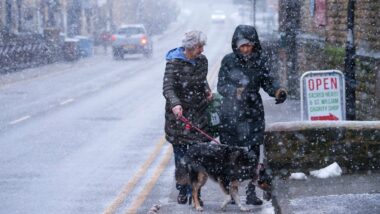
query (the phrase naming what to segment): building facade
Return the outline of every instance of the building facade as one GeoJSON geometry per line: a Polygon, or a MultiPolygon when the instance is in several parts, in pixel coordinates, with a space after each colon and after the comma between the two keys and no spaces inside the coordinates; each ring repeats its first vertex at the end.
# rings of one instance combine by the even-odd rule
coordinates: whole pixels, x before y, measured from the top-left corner
{"type": "MultiPolygon", "coordinates": [[[[287,34],[288,40],[284,39],[284,44],[281,51],[285,54],[282,60],[284,65],[294,65],[293,67],[285,66],[282,68],[282,72],[295,77],[294,79],[298,79],[304,72],[312,70],[337,69],[343,71],[347,77],[349,76],[345,69],[346,48],[348,39],[353,39],[356,48],[354,72],[355,79],[351,83],[355,91],[355,104],[356,119],[361,120],[380,120],[380,40],[378,40],[380,32],[380,1],[356,0],[352,11],[354,14],[354,26],[353,37],[349,37],[347,29],[349,0],[296,0],[292,1],[280,0],[280,30],[283,34],[287,34]],[[285,32],[288,25],[292,26],[293,34],[285,32]],[[296,61],[292,60],[292,53],[298,53],[295,55],[296,61]],[[295,10],[298,15],[293,16],[295,10]],[[289,6],[290,1],[293,5],[289,6]]],[[[292,93],[299,97],[299,82],[297,81],[292,93]]]]}

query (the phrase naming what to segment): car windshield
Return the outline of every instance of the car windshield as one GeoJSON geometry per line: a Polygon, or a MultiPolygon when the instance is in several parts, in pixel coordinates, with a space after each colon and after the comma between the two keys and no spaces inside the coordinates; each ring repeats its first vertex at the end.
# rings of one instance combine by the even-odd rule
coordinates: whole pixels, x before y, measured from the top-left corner
{"type": "Polygon", "coordinates": [[[123,28],[119,29],[118,34],[124,34],[129,35],[142,34],[144,33],[144,29],[140,27],[125,27],[127,28],[123,28]]]}

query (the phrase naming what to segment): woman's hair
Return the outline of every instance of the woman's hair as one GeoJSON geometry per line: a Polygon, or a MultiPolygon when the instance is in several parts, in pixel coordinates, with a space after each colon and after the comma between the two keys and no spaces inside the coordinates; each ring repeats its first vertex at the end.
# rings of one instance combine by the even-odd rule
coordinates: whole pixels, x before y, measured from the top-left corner
{"type": "Polygon", "coordinates": [[[185,33],[183,38],[182,41],[182,46],[186,49],[192,49],[196,47],[198,45],[202,45],[202,46],[206,45],[207,39],[206,35],[203,32],[199,31],[190,31],[186,33],[185,33]]]}

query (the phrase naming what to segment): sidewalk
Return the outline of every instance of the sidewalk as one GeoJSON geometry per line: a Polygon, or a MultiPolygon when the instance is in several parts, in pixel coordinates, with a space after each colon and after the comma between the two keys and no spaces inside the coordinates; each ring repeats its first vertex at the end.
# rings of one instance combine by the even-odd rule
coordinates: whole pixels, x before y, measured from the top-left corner
{"type": "Polygon", "coordinates": [[[327,214],[353,214],[380,213],[380,173],[378,172],[368,174],[359,174],[343,175],[339,177],[325,179],[321,179],[310,177],[306,180],[286,180],[278,179],[274,180],[274,190],[273,194],[276,195],[277,200],[275,202],[276,207],[278,207],[277,213],[281,213],[286,214],[290,213],[309,214],[318,214],[322,213],[327,214]]]}

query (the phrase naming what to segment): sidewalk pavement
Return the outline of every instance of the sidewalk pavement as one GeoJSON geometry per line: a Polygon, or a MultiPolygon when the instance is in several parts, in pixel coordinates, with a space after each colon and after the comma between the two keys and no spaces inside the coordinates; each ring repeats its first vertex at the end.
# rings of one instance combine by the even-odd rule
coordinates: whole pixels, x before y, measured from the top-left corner
{"type": "Polygon", "coordinates": [[[348,174],[333,178],[321,179],[310,177],[306,180],[276,179],[274,181],[274,190],[273,194],[276,195],[276,200],[274,200],[274,205],[278,209],[276,213],[281,213],[286,214],[290,213],[305,214],[318,214],[322,213],[327,214],[369,214],[380,213],[380,172],[373,172],[375,173],[363,174],[348,174]]]}

